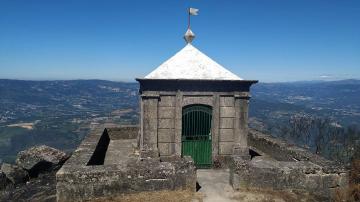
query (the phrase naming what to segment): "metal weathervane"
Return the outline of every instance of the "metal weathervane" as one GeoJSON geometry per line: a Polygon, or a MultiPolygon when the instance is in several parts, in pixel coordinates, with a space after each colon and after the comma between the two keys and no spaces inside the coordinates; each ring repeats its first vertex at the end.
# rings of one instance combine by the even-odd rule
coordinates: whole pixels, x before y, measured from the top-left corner
{"type": "Polygon", "coordinates": [[[191,43],[195,37],[195,34],[191,31],[190,26],[191,28],[191,24],[190,21],[191,15],[198,15],[199,9],[193,8],[189,8],[188,11],[188,27],[186,32],[184,36],[184,38],[187,43],[191,43]]]}
{"type": "Polygon", "coordinates": [[[192,15],[196,16],[194,15],[198,15],[199,9],[193,8],[189,8],[188,11],[188,29],[190,29],[190,16],[192,15]]]}

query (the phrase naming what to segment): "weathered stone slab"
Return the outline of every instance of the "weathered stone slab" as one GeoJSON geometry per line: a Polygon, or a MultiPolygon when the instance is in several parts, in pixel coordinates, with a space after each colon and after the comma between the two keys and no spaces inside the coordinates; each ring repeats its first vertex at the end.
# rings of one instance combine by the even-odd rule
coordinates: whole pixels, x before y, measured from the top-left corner
{"type": "Polygon", "coordinates": [[[105,158],[104,163],[104,165],[119,164],[126,164],[129,159],[133,156],[137,145],[137,140],[135,139],[117,139],[113,140],[110,140],[110,142],[107,149],[105,158]]]}
{"type": "Polygon", "coordinates": [[[226,118],[222,117],[221,119],[220,117],[220,129],[224,128],[224,129],[228,128],[229,129],[233,129],[234,127],[234,118],[226,118]]]}
{"type": "Polygon", "coordinates": [[[174,96],[160,96],[159,105],[159,107],[175,107],[175,105],[176,97],[174,96]]]}
{"type": "Polygon", "coordinates": [[[175,107],[159,107],[159,113],[158,111],[159,117],[160,118],[175,118],[175,107]]]}
{"type": "Polygon", "coordinates": [[[175,129],[158,129],[158,137],[159,143],[175,143],[175,129]]]}
{"type": "Polygon", "coordinates": [[[174,119],[166,119],[162,118],[164,119],[158,119],[158,128],[161,129],[173,129],[175,125],[174,119]]]}
{"type": "Polygon", "coordinates": [[[232,96],[221,96],[220,99],[220,106],[225,107],[233,107],[234,105],[234,97],[232,96]]]}
{"type": "Polygon", "coordinates": [[[181,155],[181,142],[182,124],[182,105],[183,95],[181,91],[177,91],[176,94],[176,100],[175,119],[175,144],[176,142],[175,149],[176,155],[181,155]]]}
{"type": "Polygon", "coordinates": [[[108,128],[106,129],[108,133],[111,140],[122,139],[134,139],[138,138],[138,137],[140,130],[139,126],[135,125],[136,126],[126,126],[119,128],[120,127],[114,128],[108,128]]]}
{"type": "Polygon", "coordinates": [[[175,153],[175,143],[158,143],[158,146],[160,155],[171,155],[175,153]]]}
{"type": "Polygon", "coordinates": [[[232,154],[232,151],[234,143],[232,142],[219,142],[219,154],[222,155],[228,155],[232,154]]]}
{"type": "Polygon", "coordinates": [[[26,182],[29,178],[27,171],[18,166],[10,164],[4,163],[3,163],[1,167],[1,172],[5,174],[6,178],[10,180],[11,182],[12,183],[16,185],[17,184],[26,182]]]}
{"type": "Polygon", "coordinates": [[[213,104],[213,96],[184,96],[182,102],[183,106],[195,104],[200,104],[212,106],[213,104]]]}
{"type": "Polygon", "coordinates": [[[235,108],[233,107],[220,107],[220,118],[227,117],[231,118],[234,117],[235,117],[235,108]]]}
{"type": "Polygon", "coordinates": [[[220,129],[220,142],[233,142],[234,140],[234,130],[232,129],[220,129]]]}
{"type": "Polygon", "coordinates": [[[248,161],[235,157],[232,158],[232,163],[230,163],[230,182],[234,189],[247,188],[260,188],[280,190],[289,189],[294,189],[305,190],[313,194],[330,199],[332,198],[335,188],[343,188],[348,185],[342,182],[347,180],[347,174],[342,172],[341,170],[338,170],[339,173],[327,174],[322,171],[322,167],[308,161],[295,161],[291,162],[287,161],[277,161],[269,157],[257,156],[252,159],[253,160],[248,161]]]}
{"type": "Polygon", "coordinates": [[[139,151],[139,160],[150,159],[152,159],[156,161],[159,157],[159,153],[158,150],[154,150],[151,148],[144,149],[144,148],[140,150],[139,151]]]}
{"type": "Polygon", "coordinates": [[[142,125],[143,127],[143,146],[147,145],[148,147],[152,147],[155,151],[157,148],[157,144],[158,140],[157,139],[158,119],[158,97],[153,97],[155,98],[144,98],[142,99],[143,111],[142,115],[143,115],[142,125]]]}
{"type": "Polygon", "coordinates": [[[181,146],[182,148],[181,141],[181,136],[182,130],[178,128],[176,128],[175,131],[175,141],[176,145],[175,146],[175,150],[177,155],[181,155],[181,148],[182,150],[181,146]]]}

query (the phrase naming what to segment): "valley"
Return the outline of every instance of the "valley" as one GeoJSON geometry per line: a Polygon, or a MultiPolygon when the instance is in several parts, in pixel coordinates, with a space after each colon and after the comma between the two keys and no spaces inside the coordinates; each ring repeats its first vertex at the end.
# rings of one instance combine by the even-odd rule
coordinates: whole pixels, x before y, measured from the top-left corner
{"type": "MultiPolygon", "coordinates": [[[[13,162],[18,152],[32,146],[44,144],[70,152],[77,147],[80,142],[89,132],[93,128],[100,124],[109,123],[128,125],[138,123],[139,114],[138,83],[128,83],[99,80],[30,81],[2,79],[0,83],[0,161],[13,162]]],[[[355,143],[360,143],[360,81],[355,80],[278,83],[258,83],[251,88],[252,96],[250,103],[250,127],[269,133],[276,137],[284,138],[291,142],[312,149],[315,153],[316,147],[316,138],[318,134],[316,124],[327,124],[327,134],[334,134],[331,139],[323,141],[331,141],[336,143],[328,145],[330,149],[337,145],[343,153],[355,149],[355,143]],[[311,125],[301,125],[309,131],[296,131],[291,128],[299,127],[299,123],[307,123],[311,125]],[[300,132],[311,134],[304,138],[300,132]]],[[[334,155],[324,148],[323,155],[334,155]]],[[[335,158],[345,158],[340,155],[335,158]]]]}

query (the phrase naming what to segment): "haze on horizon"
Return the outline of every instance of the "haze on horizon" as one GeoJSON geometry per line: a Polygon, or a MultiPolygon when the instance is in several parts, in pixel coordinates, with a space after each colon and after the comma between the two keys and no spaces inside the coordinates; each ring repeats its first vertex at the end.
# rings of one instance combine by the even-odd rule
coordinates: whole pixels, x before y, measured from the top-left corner
{"type": "Polygon", "coordinates": [[[143,77],[185,46],[185,42],[182,38],[187,26],[187,6],[200,8],[199,16],[192,17],[192,29],[196,35],[193,45],[232,72],[246,79],[255,79],[265,82],[286,81],[317,80],[360,79],[360,1],[310,0],[297,1],[277,0],[269,1],[239,0],[179,0],[175,1],[161,0],[143,1],[139,0],[115,1],[91,1],[79,0],[49,1],[43,0],[31,1],[0,1],[0,78],[11,79],[43,80],[64,79],[99,79],[121,81],[134,81],[134,77],[143,77]]]}

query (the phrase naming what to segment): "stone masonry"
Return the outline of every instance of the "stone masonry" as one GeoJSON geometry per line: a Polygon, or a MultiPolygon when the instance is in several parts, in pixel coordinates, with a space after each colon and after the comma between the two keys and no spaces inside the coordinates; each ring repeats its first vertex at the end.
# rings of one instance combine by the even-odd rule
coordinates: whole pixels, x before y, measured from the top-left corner
{"type": "Polygon", "coordinates": [[[57,197],[57,201],[61,202],[70,201],[83,201],[100,197],[110,197],[130,193],[136,193],[144,191],[179,190],[184,190],[195,191],[196,187],[196,172],[194,163],[190,157],[179,158],[174,156],[169,156],[163,159],[157,158],[142,158],[139,150],[137,146],[137,138],[139,131],[139,127],[122,127],[120,128],[107,128],[103,131],[99,130],[93,132],[84,140],[71,157],[56,174],[57,186],[56,184],[57,197]]]}
{"type": "Polygon", "coordinates": [[[200,104],[212,107],[212,125],[211,129],[212,139],[212,153],[213,159],[221,159],[225,156],[236,155],[248,155],[247,138],[248,125],[249,89],[250,85],[258,81],[205,81],[165,80],[143,79],[137,79],[140,83],[141,105],[141,147],[149,147],[158,152],[160,156],[181,155],[182,111],[183,107],[195,104],[200,104]]]}
{"type": "Polygon", "coordinates": [[[281,190],[291,189],[292,190],[303,190],[320,197],[319,200],[331,200],[336,192],[337,188],[346,188],[348,185],[348,172],[344,167],[326,159],[309,151],[287,143],[255,130],[249,130],[249,146],[262,155],[253,155],[251,160],[245,159],[235,156],[231,157],[230,170],[230,183],[234,189],[253,188],[281,190]]]}

